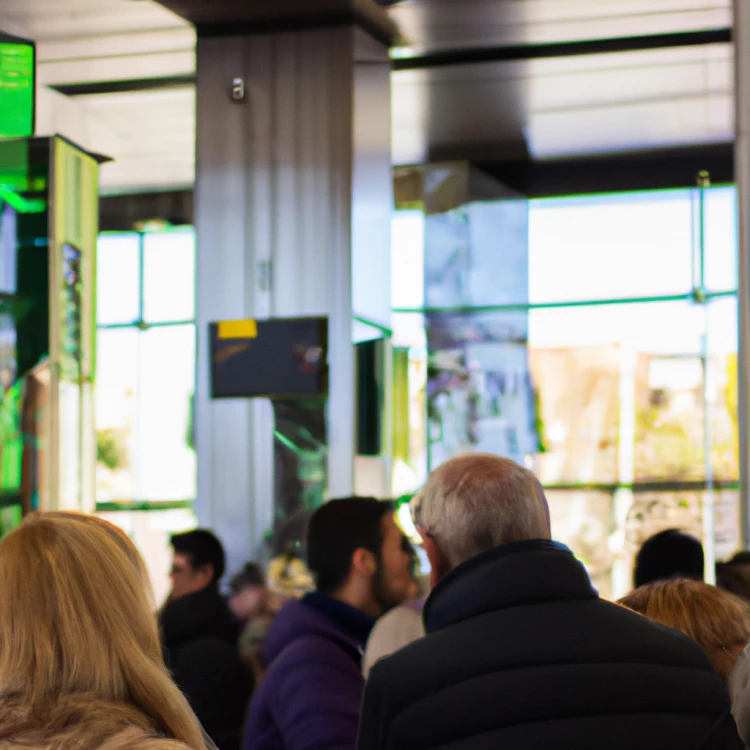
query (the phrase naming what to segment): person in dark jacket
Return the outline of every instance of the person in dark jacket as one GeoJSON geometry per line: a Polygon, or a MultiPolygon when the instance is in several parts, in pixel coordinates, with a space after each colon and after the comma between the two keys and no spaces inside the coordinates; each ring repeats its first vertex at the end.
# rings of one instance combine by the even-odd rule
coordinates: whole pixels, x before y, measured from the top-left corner
{"type": "Polygon", "coordinates": [[[316,579],[316,591],[284,605],[266,635],[265,654],[268,671],[252,702],[245,737],[245,750],[354,750],[364,689],[361,664],[365,644],[377,617],[405,600],[413,590],[414,582],[411,570],[411,557],[395,520],[392,504],[372,499],[350,498],[328,502],[312,516],[307,533],[308,564],[316,579]]]}
{"type": "Polygon", "coordinates": [[[253,675],[240,657],[237,648],[239,625],[219,591],[218,584],[224,572],[226,558],[220,541],[209,531],[199,529],[171,537],[174,554],[171,577],[173,586],[169,599],[160,614],[160,623],[166,660],[175,682],[185,695],[206,732],[220,750],[237,750],[241,747],[242,729],[247,707],[253,688],[253,675]]]}
{"type": "Polygon", "coordinates": [[[432,566],[434,589],[425,606],[427,636],[374,667],[366,690],[358,750],[413,749],[593,750],[736,749],[742,747],[731,715],[727,690],[705,654],[693,640],[615,604],[602,601],[592,587],[587,572],[566,547],[551,541],[549,513],[543,490],[533,474],[510,461],[487,455],[472,455],[450,460],[431,475],[413,513],[432,566]]]}

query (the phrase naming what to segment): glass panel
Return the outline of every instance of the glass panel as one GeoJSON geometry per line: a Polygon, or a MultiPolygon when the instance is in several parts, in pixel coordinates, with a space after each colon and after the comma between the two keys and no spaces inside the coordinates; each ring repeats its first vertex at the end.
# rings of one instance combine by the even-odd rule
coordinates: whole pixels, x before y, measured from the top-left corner
{"type": "Polygon", "coordinates": [[[424,279],[425,275],[424,262],[425,221],[422,212],[418,210],[397,211],[393,216],[392,227],[391,299],[393,308],[420,309],[424,304],[424,279]]]}
{"type": "Polygon", "coordinates": [[[97,320],[99,325],[124,324],[137,321],[140,316],[140,234],[101,234],[98,239],[97,260],[97,320]]]}
{"type": "Polygon", "coordinates": [[[192,406],[195,372],[195,327],[191,325],[163,328],[154,328],[140,334],[140,388],[137,408],[139,424],[137,451],[138,455],[138,478],[136,499],[151,501],[189,500],[196,496],[196,461],[192,443],[192,406]]]}
{"type": "Polygon", "coordinates": [[[705,286],[710,291],[721,291],[736,290],[738,281],[738,255],[736,192],[734,186],[706,189],[704,196],[704,224],[705,286]]]}
{"type": "Polygon", "coordinates": [[[195,528],[198,523],[192,511],[185,509],[172,509],[174,510],[131,511],[100,513],[98,515],[124,530],[135,543],[144,559],[153,586],[155,605],[160,606],[166,599],[170,590],[169,572],[171,565],[171,551],[169,541],[171,535],[195,528]]]}
{"type": "Polygon", "coordinates": [[[434,308],[475,307],[493,305],[525,305],[528,301],[528,219],[528,201],[510,199],[490,202],[478,202],[440,214],[429,215],[425,218],[424,273],[424,293],[427,306],[434,308]]]}
{"type": "Polygon", "coordinates": [[[594,584],[602,597],[609,599],[613,598],[612,578],[615,556],[609,545],[613,522],[613,499],[611,493],[598,491],[546,491],[555,539],[568,546],[585,565],[594,584]]]}
{"type": "Polygon", "coordinates": [[[138,362],[139,331],[134,328],[110,330],[100,330],[98,334],[98,367],[95,393],[97,450],[97,501],[131,500],[135,497],[135,455],[137,428],[138,362]]]}
{"type": "Polygon", "coordinates": [[[690,191],[626,194],[532,201],[530,209],[530,298],[532,303],[541,303],[686,294],[691,290],[692,217],[690,191]]]}
{"type": "Polygon", "coordinates": [[[422,347],[426,347],[427,341],[424,315],[419,313],[394,313],[392,321],[393,329],[393,333],[392,342],[394,347],[409,347],[413,346],[422,347]]]}
{"type": "Polygon", "coordinates": [[[551,309],[536,309],[529,312],[529,337],[531,348],[569,348],[626,344],[638,352],[649,352],[667,354],[699,354],[701,350],[701,337],[705,329],[704,308],[685,301],[600,305],[551,309]]]}
{"type": "Polygon", "coordinates": [[[673,479],[683,481],[701,480],[706,476],[705,461],[703,393],[703,366],[701,356],[668,356],[638,353],[636,364],[636,412],[634,474],[636,481],[653,481],[673,479]]]}
{"type": "Polygon", "coordinates": [[[716,560],[729,560],[741,547],[740,526],[738,520],[740,515],[739,506],[740,499],[738,491],[732,490],[724,490],[714,494],[715,511],[714,516],[715,530],[716,560]]]}
{"type": "Polygon", "coordinates": [[[436,467],[445,460],[464,452],[493,453],[524,463],[526,456],[536,452],[538,441],[534,417],[534,396],[530,375],[528,349],[526,343],[527,315],[515,313],[480,313],[470,314],[431,314],[427,316],[429,348],[428,415],[429,457],[430,467],[436,467]]]}
{"type": "Polygon", "coordinates": [[[622,356],[617,346],[606,347],[549,348],[542,349],[532,348],[530,355],[532,379],[536,391],[540,438],[544,450],[536,458],[535,469],[544,484],[567,484],[616,483],[618,477],[619,395],[622,356]]]}
{"type": "Polygon", "coordinates": [[[191,231],[179,232],[154,233],[144,235],[144,320],[149,323],[193,320],[195,313],[195,237],[191,231]]]}
{"type": "MultiPolygon", "coordinates": [[[[605,491],[561,490],[547,490],[547,496],[555,538],[570,547],[586,566],[596,588],[604,598],[612,600],[622,596],[631,590],[635,556],[643,542],[652,535],[671,528],[678,528],[699,538],[703,537],[703,492],[639,492],[619,491],[614,494],[605,491]]],[[[715,492],[716,551],[718,559],[727,559],[737,550],[739,542],[737,522],[738,493],[734,491],[715,492]]]]}
{"type": "Polygon", "coordinates": [[[653,535],[668,529],[678,529],[699,539],[703,539],[703,493],[698,491],[639,492],[632,495],[632,502],[623,514],[625,518],[625,539],[621,554],[621,559],[631,576],[631,584],[635,558],[642,544],[653,535]]]}
{"type": "Polygon", "coordinates": [[[545,450],[537,459],[537,471],[544,484],[629,483],[640,478],[683,478],[683,472],[702,477],[703,424],[700,406],[702,336],[705,329],[705,309],[686,302],[669,302],[532,310],[529,316],[532,378],[537,394],[541,439],[545,450]],[[677,416],[660,431],[654,427],[660,419],[673,414],[677,416]],[[674,387],[675,393],[665,393],[664,409],[657,390],[674,387]],[[697,392],[694,383],[696,367],[698,375],[697,392]],[[648,411],[655,403],[657,412],[648,411]]]}
{"type": "Polygon", "coordinates": [[[738,320],[737,299],[733,297],[711,301],[707,308],[708,322],[708,337],[707,402],[710,419],[711,462],[714,478],[720,481],[739,481],[739,450],[737,333],[738,320]]]}

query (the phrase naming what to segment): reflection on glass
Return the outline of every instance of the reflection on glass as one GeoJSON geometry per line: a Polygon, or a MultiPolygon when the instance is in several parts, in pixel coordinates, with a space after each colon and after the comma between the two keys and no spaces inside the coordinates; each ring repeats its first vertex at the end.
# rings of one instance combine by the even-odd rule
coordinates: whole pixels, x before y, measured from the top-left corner
{"type": "Polygon", "coordinates": [[[134,328],[109,330],[100,330],[98,334],[98,368],[95,392],[97,444],[97,501],[131,500],[135,498],[135,454],[137,434],[137,409],[136,402],[138,390],[139,332],[134,328]]]}
{"type": "Polygon", "coordinates": [[[138,320],[140,315],[140,238],[138,234],[101,234],[98,241],[97,258],[97,321],[99,325],[123,324],[132,323],[138,320]]]}
{"type": "Polygon", "coordinates": [[[532,201],[530,210],[529,257],[530,298],[532,303],[541,303],[657,296],[688,293],[692,286],[691,262],[693,242],[691,197],[689,191],[669,191],[660,193],[623,194],[532,201]]]}
{"type": "Polygon", "coordinates": [[[98,513],[99,516],[123,529],[133,541],[144,559],[154,591],[155,605],[160,606],[166,599],[170,590],[169,572],[171,565],[171,550],[169,542],[171,535],[195,528],[198,523],[192,511],[185,509],[171,509],[167,510],[138,512],[134,511],[122,512],[98,513]]]}
{"type": "Polygon", "coordinates": [[[191,420],[195,365],[195,327],[191,325],[153,328],[140,335],[139,386],[137,403],[139,428],[138,435],[138,467],[137,498],[151,501],[193,499],[196,491],[196,458],[192,447],[191,420]]]}
{"type": "Polygon", "coordinates": [[[153,233],[144,235],[144,303],[143,316],[145,321],[149,323],[193,320],[195,312],[195,240],[193,232],[179,232],[153,233]]]}
{"type": "Polygon", "coordinates": [[[440,214],[430,215],[425,218],[424,277],[426,305],[433,308],[471,307],[493,305],[524,304],[528,303],[528,201],[509,199],[489,202],[478,202],[440,214]]]}

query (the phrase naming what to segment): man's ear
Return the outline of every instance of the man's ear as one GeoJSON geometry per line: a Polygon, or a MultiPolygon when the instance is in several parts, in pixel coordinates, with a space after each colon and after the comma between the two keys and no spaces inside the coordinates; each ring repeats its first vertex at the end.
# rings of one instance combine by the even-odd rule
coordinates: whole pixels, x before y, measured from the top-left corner
{"type": "Polygon", "coordinates": [[[370,577],[375,575],[377,568],[377,563],[372,552],[363,548],[357,548],[353,554],[352,561],[352,568],[363,576],[370,577]]]}
{"type": "Polygon", "coordinates": [[[425,536],[423,540],[423,547],[428,557],[431,567],[431,584],[433,588],[451,571],[451,566],[447,557],[442,551],[433,537],[425,536]]]}
{"type": "Polygon", "coordinates": [[[208,563],[199,568],[197,572],[200,577],[200,581],[202,582],[204,586],[208,586],[214,579],[214,568],[212,564],[208,563]]]}

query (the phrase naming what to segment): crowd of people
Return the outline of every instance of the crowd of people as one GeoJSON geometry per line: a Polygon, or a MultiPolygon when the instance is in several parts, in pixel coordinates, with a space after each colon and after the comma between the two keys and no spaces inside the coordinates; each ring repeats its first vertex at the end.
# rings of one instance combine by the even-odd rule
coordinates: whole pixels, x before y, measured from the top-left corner
{"type": "Polygon", "coordinates": [[[750,557],[742,553],[717,568],[718,587],[704,583],[704,556],[700,542],[676,529],[663,532],[645,542],[636,559],[633,592],[617,603],[601,599],[575,553],[554,540],[545,493],[533,473],[503,458],[476,454],[454,458],[436,469],[412,502],[412,514],[430,569],[429,583],[420,579],[414,553],[390,503],[359,497],[330,501],[313,514],[306,531],[306,566],[292,554],[277,562],[284,571],[295,565],[294,586],[270,586],[262,566],[250,562],[229,580],[228,596],[221,590],[226,564],[222,544],[211,531],[200,529],[172,536],[171,594],[157,611],[146,572],[135,546],[121,530],[98,517],[70,513],[34,514],[0,542],[0,748],[52,750],[341,750],[626,749],[738,750],[750,746],[750,557]]]}

